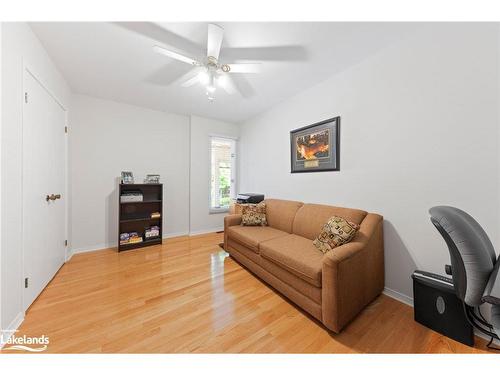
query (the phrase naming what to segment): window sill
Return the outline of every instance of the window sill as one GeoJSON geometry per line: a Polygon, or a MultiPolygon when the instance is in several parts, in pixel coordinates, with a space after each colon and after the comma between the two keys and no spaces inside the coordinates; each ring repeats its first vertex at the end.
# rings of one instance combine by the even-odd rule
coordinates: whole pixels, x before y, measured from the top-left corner
{"type": "Polygon", "coordinates": [[[229,212],[229,208],[210,208],[209,210],[209,214],[214,214],[227,213],[229,212]]]}

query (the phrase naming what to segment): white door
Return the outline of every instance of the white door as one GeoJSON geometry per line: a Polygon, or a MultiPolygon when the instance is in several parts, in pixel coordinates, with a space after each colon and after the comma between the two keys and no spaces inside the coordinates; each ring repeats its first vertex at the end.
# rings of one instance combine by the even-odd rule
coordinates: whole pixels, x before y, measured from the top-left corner
{"type": "Polygon", "coordinates": [[[66,155],[65,136],[65,111],[37,79],[26,69],[24,75],[24,87],[25,95],[23,107],[23,250],[25,286],[23,300],[24,308],[27,309],[57,272],[64,262],[65,258],[65,206],[66,202],[65,189],[65,159],[66,155]]]}

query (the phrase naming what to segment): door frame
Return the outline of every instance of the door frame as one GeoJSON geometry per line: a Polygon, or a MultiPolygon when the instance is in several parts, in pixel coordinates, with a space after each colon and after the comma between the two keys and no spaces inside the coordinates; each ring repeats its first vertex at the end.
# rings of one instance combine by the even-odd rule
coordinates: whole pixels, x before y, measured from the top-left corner
{"type": "MultiPolygon", "coordinates": [[[[25,202],[24,178],[25,176],[25,125],[24,116],[26,84],[25,79],[26,74],[31,75],[61,108],[64,112],[65,124],[68,125],[68,110],[59,99],[48,87],[44,82],[42,77],[33,66],[23,58],[22,65],[22,78],[21,108],[22,128],[21,126],[22,138],[22,166],[21,189],[22,199],[21,230],[22,236],[21,240],[22,258],[22,274],[20,280],[21,285],[24,285],[24,280],[26,276],[26,260],[24,224],[26,207],[25,202]]],[[[68,137],[66,132],[64,144],[65,170],[63,196],[67,198],[64,211],[64,230],[65,238],[68,239],[69,199],[68,198],[69,184],[68,143],[68,137]]],[[[65,247],[64,264],[71,258],[70,249],[69,244],[65,247]]],[[[25,306],[25,289],[23,286],[22,303],[23,312],[26,313],[25,306]]]]}

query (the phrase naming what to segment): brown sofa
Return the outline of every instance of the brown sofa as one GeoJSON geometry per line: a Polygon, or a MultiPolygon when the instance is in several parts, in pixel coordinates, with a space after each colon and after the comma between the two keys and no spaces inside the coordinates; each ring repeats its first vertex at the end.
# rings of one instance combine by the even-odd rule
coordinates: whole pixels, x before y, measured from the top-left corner
{"type": "Polygon", "coordinates": [[[266,199],[266,213],[268,226],[262,227],[241,226],[241,215],[229,215],[225,217],[224,245],[227,252],[237,261],[320,321],[329,329],[337,333],[359,313],[362,309],[382,292],[384,284],[383,216],[366,212],[361,210],[283,200],[266,199]],[[317,237],[326,221],[333,215],[340,216],[360,225],[359,231],[350,243],[340,246],[325,255],[313,246],[313,240],[317,237]]]}

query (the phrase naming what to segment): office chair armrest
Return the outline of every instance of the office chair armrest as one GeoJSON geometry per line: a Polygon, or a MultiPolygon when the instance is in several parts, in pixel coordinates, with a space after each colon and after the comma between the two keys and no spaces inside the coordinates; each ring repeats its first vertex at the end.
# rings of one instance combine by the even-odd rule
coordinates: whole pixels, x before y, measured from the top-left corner
{"type": "Polygon", "coordinates": [[[489,279],[482,297],[482,301],[495,305],[500,305],[500,275],[499,271],[500,265],[500,255],[495,264],[495,266],[491,274],[489,279]]]}

